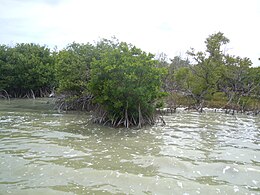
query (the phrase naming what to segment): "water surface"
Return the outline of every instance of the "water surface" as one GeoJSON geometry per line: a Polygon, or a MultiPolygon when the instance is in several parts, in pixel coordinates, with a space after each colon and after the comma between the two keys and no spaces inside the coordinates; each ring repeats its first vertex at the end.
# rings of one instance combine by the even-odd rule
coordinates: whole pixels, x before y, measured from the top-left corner
{"type": "Polygon", "coordinates": [[[59,113],[52,109],[53,103],[51,99],[26,100],[0,101],[0,194],[38,195],[43,194],[63,194],[67,195],[78,194],[198,194],[260,194],[260,121],[259,116],[236,115],[227,115],[223,113],[210,112],[199,114],[195,112],[179,112],[165,117],[166,126],[159,125],[138,130],[116,129],[95,125],[90,122],[90,115],[82,113],[59,113]]]}

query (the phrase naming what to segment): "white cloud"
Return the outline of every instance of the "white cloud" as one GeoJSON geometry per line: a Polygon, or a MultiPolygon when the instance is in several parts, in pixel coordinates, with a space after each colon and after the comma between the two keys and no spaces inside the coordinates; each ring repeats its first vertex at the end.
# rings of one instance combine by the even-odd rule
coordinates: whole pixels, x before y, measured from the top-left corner
{"type": "Polygon", "coordinates": [[[21,42],[35,42],[52,46],[57,45],[62,48],[67,44],[73,41],[80,42],[86,42],[96,40],[101,37],[110,37],[114,35],[121,40],[132,43],[143,49],[154,53],[159,52],[166,52],[171,58],[180,53],[185,53],[191,46],[198,50],[203,50],[206,37],[211,34],[220,31],[222,32],[232,41],[228,47],[230,52],[241,57],[250,57],[256,65],[260,64],[257,59],[260,55],[259,47],[260,39],[259,35],[260,31],[257,25],[260,18],[260,3],[256,0],[247,1],[241,0],[171,0],[109,0],[111,1],[103,0],[61,0],[57,1],[43,0],[38,1],[28,0],[23,1],[11,0],[2,0],[0,3],[0,20],[2,27],[0,34],[0,43],[21,42]]]}

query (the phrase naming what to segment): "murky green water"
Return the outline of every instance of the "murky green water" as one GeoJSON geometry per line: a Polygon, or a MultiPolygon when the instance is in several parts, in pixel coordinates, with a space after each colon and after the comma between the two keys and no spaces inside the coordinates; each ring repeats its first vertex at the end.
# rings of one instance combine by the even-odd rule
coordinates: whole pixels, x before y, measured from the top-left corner
{"type": "Polygon", "coordinates": [[[233,116],[220,113],[207,113],[199,114],[195,112],[183,112],[164,117],[168,125],[162,126],[149,127],[139,130],[115,129],[93,125],[89,121],[90,115],[80,113],[60,114],[51,109],[52,103],[47,104],[48,99],[34,100],[24,100],[0,101],[0,194],[38,195],[45,194],[125,194],[214,194],[260,194],[260,121],[259,117],[240,115],[233,116]]]}

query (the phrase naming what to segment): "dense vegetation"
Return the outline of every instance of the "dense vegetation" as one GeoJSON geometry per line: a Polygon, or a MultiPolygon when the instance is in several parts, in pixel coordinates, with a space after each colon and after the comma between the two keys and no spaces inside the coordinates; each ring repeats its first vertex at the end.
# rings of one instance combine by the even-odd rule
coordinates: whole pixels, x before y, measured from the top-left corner
{"type": "Polygon", "coordinates": [[[18,98],[25,97],[40,97],[44,96],[49,93],[56,84],[54,73],[54,63],[55,65],[54,57],[55,53],[50,51],[50,49],[45,46],[42,46],[34,44],[18,44],[13,47],[9,47],[5,45],[0,45],[0,95],[9,93],[9,96],[18,98]]]}
{"type": "MultiPolygon", "coordinates": [[[[259,93],[260,91],[260,67],[251,67],[252,63],[249,58],[243,58],[226,54],[223,50],[223,46],[227,44],[230,41],[221,32],[208,36],[205,42],[206,46],[206,52],[197,52],[193,49],[187,52],[189,59],[184,60],[179,57],[174,58],[171,63],[166,64],[169,71],[165,81],[166,91],[172,94],[174,98],[171,102],[175,107],[178,106],[178,99],[183,98],[189,102],[187,104],[200,111],[201,111],[204,106],[222,107],[232,110],[238,110],[243,112],[249,110],[254,110],[259,113],[260,105],[259,93]]],[[[165,60],[162,58],[160,63],[165,65],[165,60]]],[[[181,104],[185,104],[184,101],[180,101],[181,104]]]]}
{"type": "Polygon", "coordinates": [[[193,49],[187,52],[187,58],[182,58],[178,56],[168,60],[166,55],[162,54],[156,60],[155,56],[127,43],[120,42],[114,38],[110,40],[103,39],[94,44],[83,44],[73,43],[59,51],[51,51],[48,47],[35,44],[17,44],[13,47],[0,44],[0,96],[5,98],[14,97],[40,97],[47,96],[55,90],[57,97],[57,107],[61,110],[85,110],[93,112],[93,122],[118,126],[141,126],[145,124],[153,124],[155,120],[156,107],[163,106],[163,96],[165,105],[174,109],[182,104],[201,111],[206,106],[227,108],[228,112],[234,110],[245,111],[250,110],[258,113],[260,109],[260,67],[252,67],[250,59],[226,54],[223,49],[225,45],[229,43],[229,39],[225,37],[223,33],[219,32],[211,35],[205,41],[206,50],[197,52],[193,49]]]}
{"type": "Polygon", "coordinates": [[[148,54],[133,46],[123,43],[121,43],[111,50],[103,52],[100,59],[95,59],[91,65],[91,78],[89,84],[89,90],[94,96],[94,102],[99,104],[100,106],[98,110],[100,117],[96,120],[100,123],[106,123],[108,122],[114,126],[118,126],[122,124],[127,127],[134,125],[140,127],[144,124],[153,124],[155,121],[154,117],[156,101],[164,94],[160,91],[161,81],[161,77],[163,74],[163,68],[156,68],[156,62],[153,58],[153,54],[148,54]]]}
{"type": "Polygon", "coordinates": [[[88,85],[90,78],[90,69],[91,63],[94,58],[98,58],[99,53],[97,52],[97,48],[90,44],[84,44],[72,43],[64,49],[59,52],[56,58],[56,72],[55,74],[58,82],[57,87],[57,93],[63,95],[58,97],[57,101],[58,109],[61,110],[74,110],[72,109],[81,110],[91,110],[92,106],[92,94],[90,94],[88,89],[88,85]]]}
{"type": "Polygon", "coordinates": [[[60,109],[83,109],[93,111],[93,122],[104,124],[109,124],[113,126],[126,126],[124,127],[136,126],[140,127],[145,124],[153,124],[155,121],[155,107],[158,100],[164,94],[160,89],[163,72],[163,68],[156,68],[157,62],[152,54],[147,54],[134,46],[123,42],[119,42],[115,39],[111,40],[104,39],[94,45],[89,44],[79,44],[73,43],[59,53],[56,60],[57,79],[59,83],[59,92],[63,94],[58,101],[60,109]]]}

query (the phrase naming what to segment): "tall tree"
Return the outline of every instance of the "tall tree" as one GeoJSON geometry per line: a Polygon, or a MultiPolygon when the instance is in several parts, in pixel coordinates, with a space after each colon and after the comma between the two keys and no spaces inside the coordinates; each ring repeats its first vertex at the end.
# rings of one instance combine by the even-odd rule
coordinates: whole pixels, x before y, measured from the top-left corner
{"type": "Polygon", "coordinates": [[[219,82],[219,87],[221,91],[225,93],[228,99],[228,101],[227,105],[232,104],[234,108],[243,110],[247,100],[249,100],[250,95],[252,94],[259,84],[257,84],[257,77],[251,70],[250,72],[250,67],[252,64],[251,60],[248,58],[243,58],[227,55],[225,57],[225,64],[226,66],[224,70],[223,68],[222,75],[220,84],[219,82]]]}
{"type": "Polygon", "coordinates": [[[192,66],[181,68],[175,73],[175,75],[179,84],[183,82],[186,84],[181,84],[181,88],[183,92],[187,95],[191,96],[195,100],[197,108],[202,108],[204,99],[214,94],[217,90],[218,83],[220,82],[222,69],[224,68],[224,54],[222,46],[228,43],[229,39],[226,38],[223,33],[219,32],[211,35],[205,40],[206,48],[206,52],[196,52],[192,49],[186,53],[192,58],[195,63],[192,66]]]}
{"type": "Polygon", "coordinates": [[[224,53],[222,49],[222,46],[228,43],[230,41],[220,32],[217,33],[212,35],[211,35],[207,38],[205,42],[206,46],[206,52],[198,52],[196,53],[193,48],[191,51],[188,51],[188,54],[195,60],[196,64],[192,67],[191,68],[192,73],[197,77],[199,78],[202,91],[198,95],[203,97],[204,95],[202,94],[207,94],[210,89],[210,93],[212,93],[217,90],[217,85],[220,80],[221,76],[221,72],[224,67],[224,53]]]}

